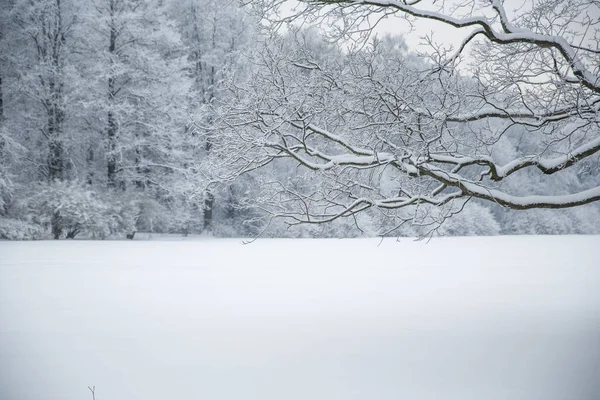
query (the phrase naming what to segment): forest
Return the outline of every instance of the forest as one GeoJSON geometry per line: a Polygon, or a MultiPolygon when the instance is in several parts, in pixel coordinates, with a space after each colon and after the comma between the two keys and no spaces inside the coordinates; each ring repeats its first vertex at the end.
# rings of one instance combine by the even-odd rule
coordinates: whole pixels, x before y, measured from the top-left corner
{"type": "Polygon", "coordinates": [[[173,0],[0,0],[0,239],[133,238],[139,232],[212,235],[218,237],[323,237],[534,234],[600,234],[600,33],[598,4],[592,1],[535,1],[529,9],[514,13],[500,1],[468,2],[480,8],[420,9],[421,1],[302,1],[292,8],[286,1],[173,0]],[[423,32],[428,51],[414,50],[403,35],[376,31],[377,21],[394,18],[398,24],[409,24],[412,18],[434,19],[458,27],[471,28],[458,48],[445,47],[423,32]]]}

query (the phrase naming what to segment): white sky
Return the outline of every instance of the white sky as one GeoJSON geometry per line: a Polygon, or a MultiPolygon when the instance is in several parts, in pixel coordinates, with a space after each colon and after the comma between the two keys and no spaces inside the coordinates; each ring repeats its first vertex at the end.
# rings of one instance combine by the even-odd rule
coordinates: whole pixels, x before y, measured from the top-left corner
{"type": "MultiPolygon", "coordinates": [[[[407,43],[411,49],[416,49],[422,41],[422,36],[433,34],[433,38],[437,43],[451,44],[455,46],[460,43],[462,39],[473,28],[458,29],[440,22],[422,19],[414,20],[412,32],[410,23],[399,14],[398,16],[390,16],[379,21],[374,31],[378,33],[401,34],[405,37],[407,43]]],[[[291,12],[297,3],[295,0],[290,0],[285,3],[281,10],[291,12]]],[[[521,3],[528,0],[509,0],[521,3]]]]}
{"type": "MultiPolygon", "coordinates": [[[[421,43],[423,42],[422,37],[426,35],[432,35],[434,41],[440,44],[452,45],[456,48],[472,29],[472,27],[459,29],[455,28],[443,23],[435,21],[423,19],[414,20],[413,25],[413,30],[411,31],[409,23],[400,14],[397,16],[391,16],[384,19],[379,22],[375,32],[381,33],[400,34],[404,36],[409,47],[413,50],[419,49],[421,43]]],[[[533,0],[505,0],[505,6],[507,14],[511,17],[518,13],[530,8],[533,0]]],[[[589,16],[600,21],[600,5],[589,11],[589,16]]],[[[297,2],[294,0],[289,0],[286,4],[285,8],[291,10],[297,2]]],[[[447,8],[458,2],[455,1],[445,1],[447,8]]],[[[424,9],[437,10],[434,8],[423,6],[424,9]]]]}

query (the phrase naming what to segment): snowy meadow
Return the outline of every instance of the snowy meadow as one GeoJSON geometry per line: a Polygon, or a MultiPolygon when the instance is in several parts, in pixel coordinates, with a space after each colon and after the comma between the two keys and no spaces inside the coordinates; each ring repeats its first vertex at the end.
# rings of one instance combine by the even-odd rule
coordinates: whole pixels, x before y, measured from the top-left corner
{"type": "Polygon", "coordinates": [[[98,400],[213,399],[235,400],[436,399],[464,399],[593,400],[600,392],[600,236],[529,237],[443,238],[417,242],[410,239],[286,240],[262,239],[245,246],[239,239],[208,239],[129,241],[76,241],[0,242],[0,398],[4,400],[76,400],[93,398],[87,386],[93,386],[98,400]]]}

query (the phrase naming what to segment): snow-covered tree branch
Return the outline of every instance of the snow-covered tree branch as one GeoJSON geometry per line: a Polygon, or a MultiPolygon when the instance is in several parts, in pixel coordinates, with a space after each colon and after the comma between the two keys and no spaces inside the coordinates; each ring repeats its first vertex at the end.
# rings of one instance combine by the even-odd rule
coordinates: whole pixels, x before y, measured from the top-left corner
{"type": "Polygon", "coordinates": [[[534,1],[528,9],[512,13],[502,1],[477,2],[473,1],[452,2],[384,0],[305,0],[283,18],[275,12],[282,2],[267,1],[268,18],[293,25],[299,21],[331,27],[328,37],[347,48],[329,57],[300,31],[286,33],[287,39],[275,40],[256,58],[257,71],[249,85],[232,89],[247,102],[233,114],[235,122],[229,122],[230,128],[250,127],[252,134],[245,132],[244,142],[272,160],[289,159],[319,176],[319,189],[302,192],[280,184],[275,213],[299,222],[326,222],[360,213],[370,208],[416,210],[423,204],[439,206],[463,204],[468,199],[477,198],[514,209],[569,208],[600,200],[600,186],[569,188],[552,184],[526,193],[512,189],[526,179],[559,174],[587,160],[595,164],[600,150],[600,28],[588,12],[599,5],[592,2],[549,0],[534,1]],[[399,37],[379,39],[372,33],[374,22],[383,17],[433,20],[456,28],[465,38],[455,49],[438,45],[429,37],[430,52],[409,53],[399,37]],[[507,150],[508,144],[525,139],[528,144],[507,150]]]}

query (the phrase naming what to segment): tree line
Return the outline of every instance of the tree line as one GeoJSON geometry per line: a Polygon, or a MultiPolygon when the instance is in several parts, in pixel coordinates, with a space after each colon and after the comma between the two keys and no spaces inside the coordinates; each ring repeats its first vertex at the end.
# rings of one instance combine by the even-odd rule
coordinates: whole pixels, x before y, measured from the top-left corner
{"type": "Polygon", "coordinates": [[[210,138],[197,127],[211,118],[206,110],[216,97],[224,74],[238,65],[238,53],[252,35],[252,22],[235,4],[214,0],[189,1],[135,0],[3,0],[0,6],[0,105],[0,151],[2,155],[0,178],[0,215],[35,231],[37,227],[49,227],[53,237],[73,237],[82,230],[105,236],[118,231],[131,236],[139,229],[197,232],[211,229],[213,195],[191,176],[199,174],[194,165],[210,150],[210,138]]]}
{"type": "Polygon", "coordinates": [[[584,5],[577,4],[564,13],[538,0],[527,13],[509,18],[500,1],[483,4],[497,16],[488,20],[483,9],[471,8],[473,15],[457,16],[451,10],[423,11],[410,2],[306,1],[292,12],[277,13],[282,1],[154,0],[0,0],[0,238],[16,239],[133,236],[139,231],[188,234],[201,232],[222,236],[276,236],[341,237],[367,235],[485,235],[504,233],[599,233],[600,212],[596,201],[600,184],[598,105],[598,38],[584,5]],[[410,50],[401,36],[377,35],[370,29],[362,29],[366,20],[390,14],[435,19],[454,25],[475,27],[456,52],[430,41],[430,52],[410,50]],[[591,29],[572,31],[572,24],[587,24],[591,29]],[[550,15],[560,23],[544,24],[550,15]]]}

